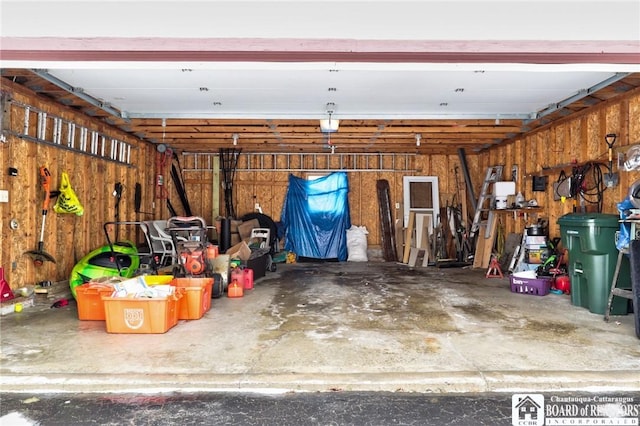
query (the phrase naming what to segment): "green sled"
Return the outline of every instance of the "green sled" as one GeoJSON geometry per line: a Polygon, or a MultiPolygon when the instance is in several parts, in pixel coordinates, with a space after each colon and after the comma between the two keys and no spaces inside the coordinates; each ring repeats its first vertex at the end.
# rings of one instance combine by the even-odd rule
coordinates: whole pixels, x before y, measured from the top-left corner
{"type": "Polygon", "coordinates": [[[74,298],[76,298],[76,287],[91,281],[104,277],[110,277],[119,276],[127,278],[132,278],[140,266],[140,260],[137,249],[134,244],[128,241],[114,243],[112,247],[106,245],[98,248],[92,251],[82,258],[73,268],[69,281],[70,288],[74,298]]]}

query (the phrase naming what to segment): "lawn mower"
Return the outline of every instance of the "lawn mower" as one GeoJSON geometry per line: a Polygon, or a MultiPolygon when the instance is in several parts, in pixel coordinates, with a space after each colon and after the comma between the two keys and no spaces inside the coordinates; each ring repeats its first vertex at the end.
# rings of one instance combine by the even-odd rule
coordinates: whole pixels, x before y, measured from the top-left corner
{"type": "Polygon", "coordinates": [[[195,216],[185,217],[176,216],[167,220],[167,231],[171,236],[176,250],[177,258],[177,264],[173,270],[174,277],[214,277],[214,284],[212,290],[212,297],[220,297],[224,292],[224,285],[220,277],[216,277],[209,263],[207,260],[213,255],[212,245],[208,242],[207,235],[207,228],[204,219],[195,216]]]}

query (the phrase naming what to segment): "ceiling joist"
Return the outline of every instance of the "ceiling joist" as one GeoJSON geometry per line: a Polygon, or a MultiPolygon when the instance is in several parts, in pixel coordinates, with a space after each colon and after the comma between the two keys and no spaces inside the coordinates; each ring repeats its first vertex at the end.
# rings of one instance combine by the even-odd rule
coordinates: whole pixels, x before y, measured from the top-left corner
{"type": "Polygon", "coordinates": [[[204,153],[215,152],[233,145],[232,135],[238,134],[237,145],[249,150],[268,153],[297,152],[360,152],[446,154],[455,154],[460,147],[473,152],[479,152],[497,144],[512,140],[520,135],[558,120],[640,87],[640,74],[616,74],[611,80],[585,90],[553,105],[539,113],[537,118],[525,120],[504,116],[483,119],[476,117],[467,119],[448,117],[440,119],[428,118],[424,119],[394,118],[382,119],[341,119],[339,129],[330,135],[321,131],[318,119],[254,119],[208,118],[189,117],[181,118],[162,117],[124,118],[119,111],[71,86],[67,87],[42,73],[19,69],[2,69],[2,77],[79,111],[100,119],[150,143],[165,143],[175,150],[204,153]],[[417,146],[415,134],[421,134],[421,143],[417,146]]]}

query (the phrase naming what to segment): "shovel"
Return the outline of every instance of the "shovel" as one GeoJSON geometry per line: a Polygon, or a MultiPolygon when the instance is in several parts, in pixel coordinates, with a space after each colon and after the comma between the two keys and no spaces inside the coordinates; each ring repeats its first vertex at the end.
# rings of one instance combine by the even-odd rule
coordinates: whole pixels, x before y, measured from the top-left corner
{"type": "Polygon", "coordinates": [[[605,136],[605,140],[608,146],[608,173],[605,173],[603,179],[606,187],[614,187],[618,185],[619,181],[619,177],[618,173],[613,173],[613,146],[616,140],[616,134],[608,134],[605,136]]]}
{"type": "Polygon", "coordinates": [[[35,265],[40,267],[46,260],[56,264],[54,257],[44,251],[44,232],[51,194],[50,189],[50,184],[51,176],[49,171],[44,165],[40,169],[40,176],[44,191],[44,199],[42,209],[42,224],[37,250],[28,251],[24,254],[31,256],[35,265]]]}

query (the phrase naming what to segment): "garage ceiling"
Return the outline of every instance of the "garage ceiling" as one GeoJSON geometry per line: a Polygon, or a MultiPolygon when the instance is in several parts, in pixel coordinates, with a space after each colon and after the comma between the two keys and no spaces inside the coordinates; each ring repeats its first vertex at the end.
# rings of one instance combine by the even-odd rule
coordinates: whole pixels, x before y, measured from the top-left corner
{"type": "Polygon", "coordinates": [[[153,143],[165,143],[180,151],[209,152],[232,146],[235,134],[238,146],[249,152],[398,152],[453,153],[460,147],[477,152],[636,88],[640,85],[640,5],[635,1],[449,1],[367,2],[315,1],[287,2],[277,1],[111,2],[9,1],[2,1],[2,76],[71,107],[100,118],[153,143]],[[337,132],[323,132],[318,122],[322,119],[340,122],[337,132]],[[18,16],[29,16],[30,25],[19,24],[18,16]],[[114,25],[97,25],[97,15],[114,25]]]}

